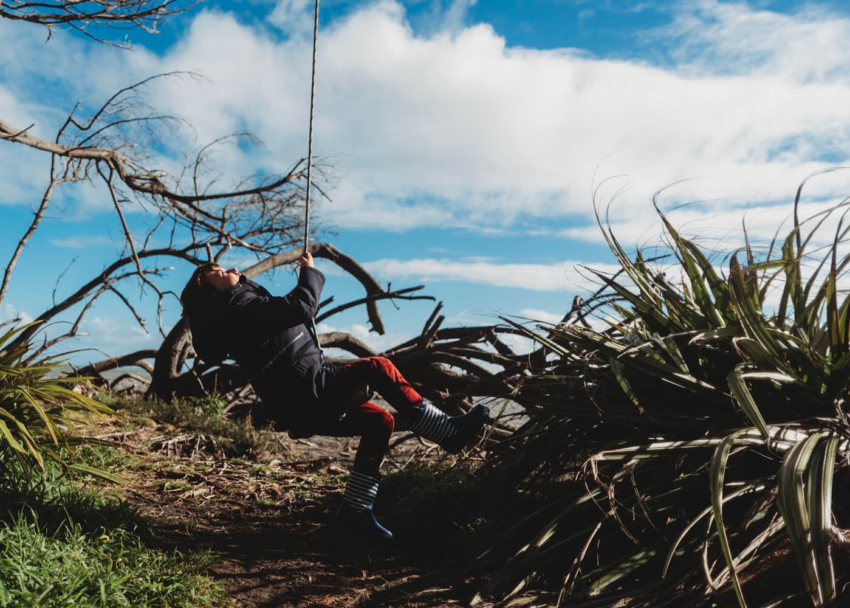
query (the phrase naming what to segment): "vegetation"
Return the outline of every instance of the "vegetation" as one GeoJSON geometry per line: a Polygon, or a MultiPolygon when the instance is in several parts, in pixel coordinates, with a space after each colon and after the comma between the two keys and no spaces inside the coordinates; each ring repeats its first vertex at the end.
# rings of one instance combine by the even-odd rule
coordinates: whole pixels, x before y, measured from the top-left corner
{"type": "Polygon", "coordinates": [[[174,398],[167,400],[134,396],[117,397],[104,392],[100,398],[116,410],[131,415],[131,423],[137,426],[144,426],[154,423],[170,424],[190,432],[191,436],[185,437],[185,444],[195,446],[202,442],[204,448],[210,447],[215,451],[230,457],[254,457],[269,448],[273,438],[269,430],[257,429],[250,418],[235,420],[225,413],[226,402],[220,395],[214,394],[188,399],[174,398]]]}
{"type": "MultiPolygon", "coordinates": [[[[202,573],[212,561],[209,552],[199,552],[186,556],[145,546],[150,539],[150,524],[125,502],[92,487],[93,478],[77,473],[68,476],[60,465],[48,460],[39,476],[26,476],[17,458],[6,448],[0,454],[0,606],[206,606],[217,605],[223,596],[222,587],[202,573]]],[[[101,469],[121,466],[120,457],[110,448],[96,445],[61,454],[62,458],[84,467],[101,469]]]]}
{"type": "Polygon", "coordinates": [[[66,361],[60,359],[65,353],[38,359],[41,350],[34,350],[30,342],[4,350],[4,346],[17,334],[39,322],[11,328],[0,336],[0,449],[11,449],[26,468],[35,463],[43,469],[45,456],[62,465],[90,473],[97,472],[78,463],[67,464],[58,454],[55,448],[64,447],[79,443],[82,439],[73,431],[81,420],[80,415],[92,413],[103,414],[111,411],[108,407],[80,393],[73,391],[74,387],[84,385],[89,378],[81,377],[57,377],[57,368],[66,361]]]}
{"type": "Polygon", "coordinates": [[[587,307],[607,302],[609,330],[599,331],[578,324],[554,326],[544,336],[505,319],[507,323],[540,341],[551,353],[546,372],[527,379],[516,398],[532,414],[497,462],[497,471],[522,492],[546,487],[551,500],[519,521],[480,561],[482,567],[501,566],[475,601],[487,596],[582,606],[738,605],[835,605],[848,581],[846,523],[848,490],[847,443],[850,433],[845,406],[850,378],[850,296],[839,287],[850,259],[840,248],[848,230],[841,220],[825,247],[814,247],[830,216],[843,213],[846,204],[798,223],[798,191],[792,232],[759,255],[750,243],[727,258],[728,272],[722,274],[705,251],[680,235],[660,211],[677,265],[654,270],[640,251],[631,258],[608,228],[599,223],[623,271],[613,276],[596,273],[607,289],[587,307]]]}
{"type": "MultiPolygon", "coordinates": [[[[185,556],[146,545],[152,539],[149,522],[125,501],[111,496],[108,490],[95,484],[93,476],[113,481],[123,480],[118,472],[125,467],[127,458],[113,449],[78,434],[75,429],[88,422],[92,414],[112,413],[108,406],[83,394],[89,377],[57,377],[62,354],[39,359],[40,351],[27,343],[2,351],[12,338],[29,325],[10,329],[0,337],[0,524],[0,606],[136,606],[140,605],[203,606],[216,605],[223,596],[222,586],[203,574],[213,559],[209,552],[201,551],[185,556]]],[[[197,405],[222,418],[214,397],[197,405]]]]}
{"type": "Polygon", "coordinates": [[[377,504],[378,511],[385,514],[381,518],[393,531],[399,542],[415,547],[417,554],[429,552],[449,555],[456,559],[468,560],[486,547],[495,528],[492,496],[497,489],[491,478],[479,474],[472,467],[461,465],[450,467],[420,463],[413,463],[400,470],[387,475],[383,478],[377,504]]]}

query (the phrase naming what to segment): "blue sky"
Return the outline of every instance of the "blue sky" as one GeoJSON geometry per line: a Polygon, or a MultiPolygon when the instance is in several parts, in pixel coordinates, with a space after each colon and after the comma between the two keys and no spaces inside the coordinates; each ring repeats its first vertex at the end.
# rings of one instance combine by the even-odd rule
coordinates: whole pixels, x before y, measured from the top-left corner
{"type": "MultiPolygon", "coordinates": [[[[671,216],[688,232],[719,248],[734,246],[744,217],[755,239],[768,239],[785,216],[797,185],[810,171],[846,162],[850,145],[850,69],[846,64],[850,26],[847,7],[839,3],[687,1],[679,3],[565,0],[516,2],[458,1],[368,2],[322,1],[315,152],[332,163],[338,184],[319,213],[339,234],[325,238],[396,288],[426,283],[425,292],[444,302],[447,325],[495,322],[494,313],[531,314],[547,320],[565,313],[574,295],[592,288],[575,264],[611,268],[612,261],[592,215],[591,183],[609,179],[597,194],[600,204],[612,203],[611,223],[627,245],[655,246],[661,233],[651,205],[652,192],[679,179],[690,179],[659,198],[665,210],[689,203],[671,216]]],[[[42,29],[0,22],[0,119],[48,138],[77,99],[89,108],[121,86],[167,69],[199,70],[206,81],[156,87],[147,101],[156,109],[183,116],[194,125],[197,139],[181,135],[155,149],[169,168],[181,145],[192,147],[243,128],[259,134],[266,147],[232,149],[217,158],[224,175],[281,170],[306,153],[311,3],[301,0],[247,2],[206,2],[166,23],[158,36],[132,31],[133,52],[106,48],[64,31],[45,44],[42,29]]],[[[64,189],[16,268],[10,292],[0,307],[0,320],[21,311],[32,317],[49,307],[56,279],[76,257],[56,289],[59,298],[99,272],[123,246],[120,226],[103,192],[79,187],[64,189]]],[[[7,260],[46,184],[47,158],[17,146],[0,144],[0,175],[7,187],[0,199],[0,260],[7,260]]],[[[145,334],[116,297],[103,296],[82,325],[92,334],[63,346],[98,349],[111,355],[158,344],[156,332],[145,334]]],[[[388,336],[368,335],[363,308],[329,319],[328,327],[349,331],[381,348],[417,334],[434,305],[425,301],[382,305],[388,336]]],[[[805,200],[813,211],[846,194],[846,177],[840,174],[814,181],[805,200]]],[[[340,303],[361,296],[359,284],[322,263],[329,277],[325,293],[340,303]]],[[[124,290],[154,329],[156,321],[155,301],[128,283],[124,290]]],[[[293,273],[285,270],[258,279],[281,296],[293,286],[293,273]]],[[[191,269],[177,263],[162,285],[179,292],[191,269]]],[[[167,329],[179,318],[179,304],[167,299],[163,322],[167,329]]],[[[133,212],[130,225],[140,230],[147,216],[133,212]]],[[[98,353],[82,353],[75,360],[101,359],[98,353]]]]}

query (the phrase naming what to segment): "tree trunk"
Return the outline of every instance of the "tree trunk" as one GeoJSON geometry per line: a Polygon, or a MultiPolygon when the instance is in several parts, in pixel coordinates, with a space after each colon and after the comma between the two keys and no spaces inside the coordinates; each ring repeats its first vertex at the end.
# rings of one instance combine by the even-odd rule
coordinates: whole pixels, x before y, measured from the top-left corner
{"type": "Polygon", "coordinates": [[[154,368],[150,385],[146,394],[147,397],[156,397],[162,399],[169,399],[176,394],[184,394],[187,388],[190,393],[201,390],[200,379],[194,374],[181,374],[181,370],[191,345],[191,335],[186,317],[181,317],[180,321],[169,332],[156,354],[154,368]],[[196,380],[197,388],[193,392],[191,384],[192,379],[196,380]]]}

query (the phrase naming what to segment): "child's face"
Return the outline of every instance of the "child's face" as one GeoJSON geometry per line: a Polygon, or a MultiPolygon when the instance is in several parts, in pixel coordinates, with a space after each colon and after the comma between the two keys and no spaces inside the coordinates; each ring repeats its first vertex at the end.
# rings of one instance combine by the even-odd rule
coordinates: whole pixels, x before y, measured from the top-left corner
{"type": "Polygon", "coordinates": [[[205,280],[212,286],[215,291],[223,291],[236,285],[239,281],[240,274],[237,268],[225,270],[219,266],[215,266],[214,268],[205,274],[205,280]]]}

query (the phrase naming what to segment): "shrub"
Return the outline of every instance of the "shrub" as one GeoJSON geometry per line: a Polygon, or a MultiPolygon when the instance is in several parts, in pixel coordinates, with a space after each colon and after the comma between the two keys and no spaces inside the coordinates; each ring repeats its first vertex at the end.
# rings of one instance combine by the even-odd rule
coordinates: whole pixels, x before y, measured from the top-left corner
{"type": "Polygon", "coordinates": [[[72,432],[79,422],[81,413],[110,413],[109,407],[71,389],[75,386],[86,383],[90,378],[74,377],[47,377],[66,361],[59,359],[64,353],[36,360],[38,351],[32,354],[30,342],[16,348],[4,348],[13,336],[35,323],[7,330],[0,338],[0,448],[7,447],[15,452],[27,468],[34,463],[43,469],[45,456],[61,463],[56,451],[51,448],[68,447],[85,440],[72,432]]]}
{"type": "Polygon", "coordinates": [[[492,498],[494,487],[492,480],[463,465],[451,467],[423,464],[413,464],[383,477],[376,507],[379,512],[386,511],[381,520],[387,524],[401,543],[414,547],[417,553],[447,553],[456,558],[470,558],[486,546],[492,526],[492,498]]]}
{"type": "Polygon", "coordinates": [[[599,332],[576,324],[548,328],[545,335],[503,320],[537,340],[553,354],[547,373],[526,380],[515,400],[526,406],[531,419],[516,433],[502,457],[500,475],[525,487],[542,481],[554,488],[549,505],[530,514],[484,556],[482,563],[501,565],[477,598],[491,594],[502,598],[543,593],[554,604],[584,606],[653,606],[757,601],[757,605],[782,603],[824,605],[837,600],[848,579],[847,554],[835,548],[846,544],[847,440],[850,436],[846,407],[850,378],[850,299],[838,286],[850,258],[838,252],[847,230],[841,223],[831,245],[812,256],[806,251],[824,220],[847,203],[809,219],[814,228],[804,235],[808,222],[798,223],[782,243],[759,258],[749,244],[728,258],[728,275],[722,276],[704,251],[678,233],[661,213],[682,280],[676,282],[670,268],[655,271],[640,252],[630,258],[610,230],[599,224],[623,271],[614,276],[595,273],[608,288],[600,297],[607,302],[611,329],[599,332]],[[774,289],[776,306],[767,305],[774,289]]]}

